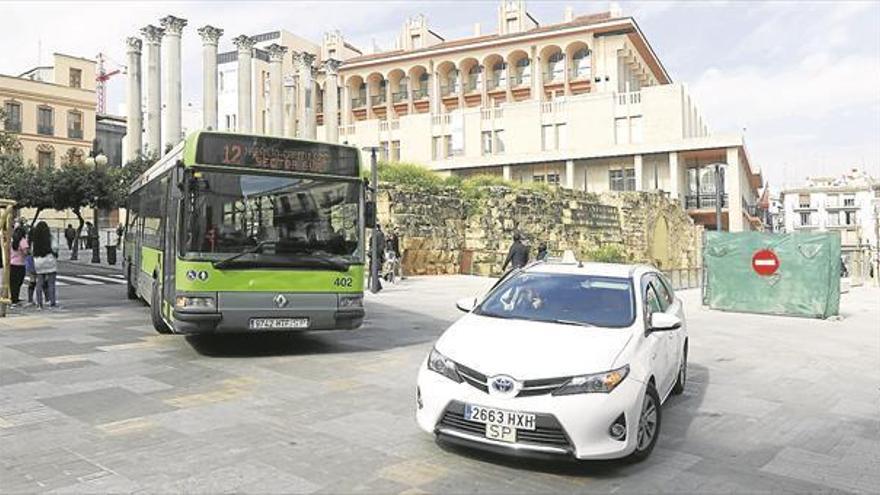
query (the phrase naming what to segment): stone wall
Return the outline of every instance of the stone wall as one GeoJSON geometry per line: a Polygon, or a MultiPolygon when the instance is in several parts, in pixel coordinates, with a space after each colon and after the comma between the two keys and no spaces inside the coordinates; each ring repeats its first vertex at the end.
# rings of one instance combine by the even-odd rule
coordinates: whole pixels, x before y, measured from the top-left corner
{"type": "Polygon", "coordinates": [[[617,245],[631,262],[653,263],[664,268],[688,268],[697,266],[701,231],[681,208],[661,193],[607,193],[600,195],[564,189],[513,189],[501,186],[484,187],[475,197],[464,199],[460,190],[449,188],[429,192],[408,186],[382,184],[378,207],[379,220],[385,230],[397,230],[401,238],[404,272],[410,274],[439,274],[470,273],[484,275],[499,273],[514,233],[521,232],[535,253],[539,242],[546,242],[552,255],[561,255],[564,250],[572,250],[581,259],[588,259],[588,253],[602,246],[617,245]]]}

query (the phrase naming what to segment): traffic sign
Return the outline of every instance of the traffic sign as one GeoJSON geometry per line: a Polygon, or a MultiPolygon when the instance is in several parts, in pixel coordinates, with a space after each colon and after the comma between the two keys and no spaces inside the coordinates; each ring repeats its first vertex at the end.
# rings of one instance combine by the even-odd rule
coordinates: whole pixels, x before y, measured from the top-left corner
{"type": "Polygon", "coordinates": [[[752,268],[758,275],[765,276],[773,275],[779,269],[780,261],[776,254],[771,249],[761,249],[754,253],[752,260],[752,268]]]}

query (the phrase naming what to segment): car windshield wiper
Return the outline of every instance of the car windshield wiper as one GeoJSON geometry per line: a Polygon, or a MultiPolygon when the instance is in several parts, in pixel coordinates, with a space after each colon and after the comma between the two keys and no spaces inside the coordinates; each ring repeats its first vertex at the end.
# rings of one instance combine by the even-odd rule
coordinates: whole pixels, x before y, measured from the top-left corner
{"type": "Polygon", "coordinates": [[[574,320],[560,319],[554,319],[550,320],[540,320],[553,323],[568,325],[587,327],[594,327],[591,324],[579,321],[574,320]]]}
{"type": "Polygon", "coordinates": [[[218,261],[211,263],[216,268],[221,269],[225,267],[230,263],[246,255],[255,253],[261,249],[265,246],[270,245],[274,245],[278,241],[266,240],[261,241],[251,248],[231,256],[218,261]]]}

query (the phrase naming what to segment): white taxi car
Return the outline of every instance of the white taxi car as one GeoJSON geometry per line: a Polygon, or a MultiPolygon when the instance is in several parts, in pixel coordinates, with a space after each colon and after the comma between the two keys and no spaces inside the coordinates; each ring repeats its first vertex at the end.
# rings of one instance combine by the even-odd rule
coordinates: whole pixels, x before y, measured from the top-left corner
{"type": "Polygon", "coordinates": [[[682,306],[665,277],[653,267],[615,264],[539,262],[507,274],[480,300],[473,298],[459,300],[457,306],[468,313],[445,331],[419,369],[417,394],[417,420],[420,427],[445,442],[504,453],[543,457],[567,456],[579,459],[646,458],[658,439],[661,423],[661,405],[670,394],[683,392],[686,380],[688,339],[682,306]]]}

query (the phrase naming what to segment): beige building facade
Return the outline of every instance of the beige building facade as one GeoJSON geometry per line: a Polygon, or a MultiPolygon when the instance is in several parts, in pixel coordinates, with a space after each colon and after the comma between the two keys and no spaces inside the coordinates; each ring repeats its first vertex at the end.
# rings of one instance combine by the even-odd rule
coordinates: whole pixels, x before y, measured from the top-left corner
{"type": "MultiPolygon", "coordinates": [[[[0,75],[0,101],[6,117],[3,123],[4,129],[17,134],[20,145],[20,152],[25,161],[37,167],[58,167],[72,159],[81,160],[88,157],[96,132],[96,94],[95,81],[96,61],[55,52],[52,66],[37,67],[17,76],[0,75]]],[[[46,211],[40,216],[54,228],[59,228],[76,220],[72,212],[46,211]]],[[[31,213],[24,210],[23,215],[27,216],[31,213]]]]}

